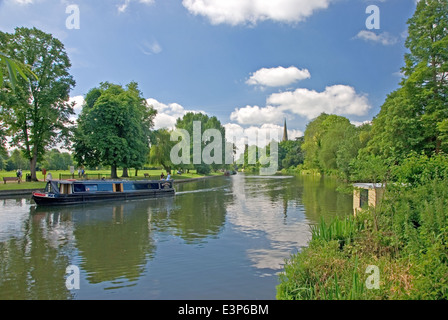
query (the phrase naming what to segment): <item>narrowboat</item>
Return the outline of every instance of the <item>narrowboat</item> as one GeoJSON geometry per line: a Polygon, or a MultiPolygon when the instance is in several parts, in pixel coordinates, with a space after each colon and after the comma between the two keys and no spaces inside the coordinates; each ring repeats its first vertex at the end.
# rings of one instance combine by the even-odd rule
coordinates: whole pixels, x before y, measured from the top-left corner
{"type": "Polygon", "coordinates": [[[124,200],[142,198],[150,198],[174,195],[173,180],[141,180],[137,181],[121,180],[52,180],[47,183],[44,192],[33,192],[32,198],[38,206],[65,205],[103,201],[120,200],[124,200]]]}

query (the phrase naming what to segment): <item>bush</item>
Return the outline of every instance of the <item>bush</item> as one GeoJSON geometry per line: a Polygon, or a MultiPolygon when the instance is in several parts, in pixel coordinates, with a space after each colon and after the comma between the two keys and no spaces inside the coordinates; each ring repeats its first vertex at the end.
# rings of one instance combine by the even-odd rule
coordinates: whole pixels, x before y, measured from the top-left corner
{"type": "Polygon", "coordinates": [[[280,276],[280,283],[277,289],[277,299],[448,299],[448,157],[444,155],[436,155],[432,157],[413,155],[392,171],[397,183],[389,183],[380,207],[363,212],[354,218],[344,219],[335,219],[329,223],[322,221],[312,229],[312,237],[309,246],[286,262],[284,271],[280,276]],[[376,265],[379,269],[381,278],[379,290],[367,290],[364,281],[366,277],[365,270],[368,265],[376,265]]]}

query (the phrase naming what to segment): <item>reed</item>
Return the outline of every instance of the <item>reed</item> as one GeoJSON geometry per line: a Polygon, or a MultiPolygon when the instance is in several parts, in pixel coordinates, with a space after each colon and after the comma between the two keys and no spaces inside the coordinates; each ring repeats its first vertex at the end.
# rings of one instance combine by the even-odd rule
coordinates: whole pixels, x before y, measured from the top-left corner
{"type": "Polygon", "coordinates": [[[355,217],[350,216],[345,218],[336,217],[328,224],[322,217],[319,224],[311,226],[312,237],[311,241],[323,241],[328,242],[334,240],[338,241],[341,249],[343,248],[345,244],[351,243],[356,235],[364,228],[363,221],[357,221],[355,217]]]}

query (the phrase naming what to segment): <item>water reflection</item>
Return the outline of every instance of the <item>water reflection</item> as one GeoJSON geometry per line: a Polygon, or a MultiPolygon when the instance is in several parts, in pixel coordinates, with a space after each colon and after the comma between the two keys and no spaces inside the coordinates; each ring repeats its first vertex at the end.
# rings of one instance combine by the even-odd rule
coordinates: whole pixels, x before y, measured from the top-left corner
{"type": "Polygon", "coordinates": [[[286,257],[293,251],[298,250],[307,244],[310,234],[308,225],[303,206],[287,195],[285,191],[294,186],[295,182],[294,177],[234,176],[232,186],[233,193],[235,200],[228,206],[228,219],[238,230],[251,237],[259,240],[257,245],[247,249],[247,255],[255,268],[260,269],[281,270],[286,257]]]}
{"type": "Polygon", "coordinates": [[[0,199],[0,299],[95,299],[122,298],[165,299],[275,299],[276,274],[282,269],[285,257],[307,245],[310,235],[309,225],[318,221],[320,217],[351,213],[351,198],[335,192],[337,181],[307,177],[266,177],[237,175],[178,185],[176,197],[156,199],[103,203],[65,207],[43,208],[33,206],[28,199],[0,199]],[[81,290],[69,291],[65,286],[65,268],[70,265],[77,265],[81,271],[81,290]]]}

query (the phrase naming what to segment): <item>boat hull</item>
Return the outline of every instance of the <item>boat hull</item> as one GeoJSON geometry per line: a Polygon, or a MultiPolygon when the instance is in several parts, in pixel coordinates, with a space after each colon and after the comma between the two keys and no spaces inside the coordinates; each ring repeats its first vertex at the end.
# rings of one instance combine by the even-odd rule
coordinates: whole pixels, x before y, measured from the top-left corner
{"type": "Polygon", "coordinates": [[[87,193],[65,194],[50,194],[37,192],[33,193],[32,198],[37,205],[41,206],[64,205],[69,205],[87,203],[105,201],[124,201],[134,199],[153,198],[173,196],[176,191],[172,188],[169,189],[149,190],[130,192],[105,192],[87,193]]]}

